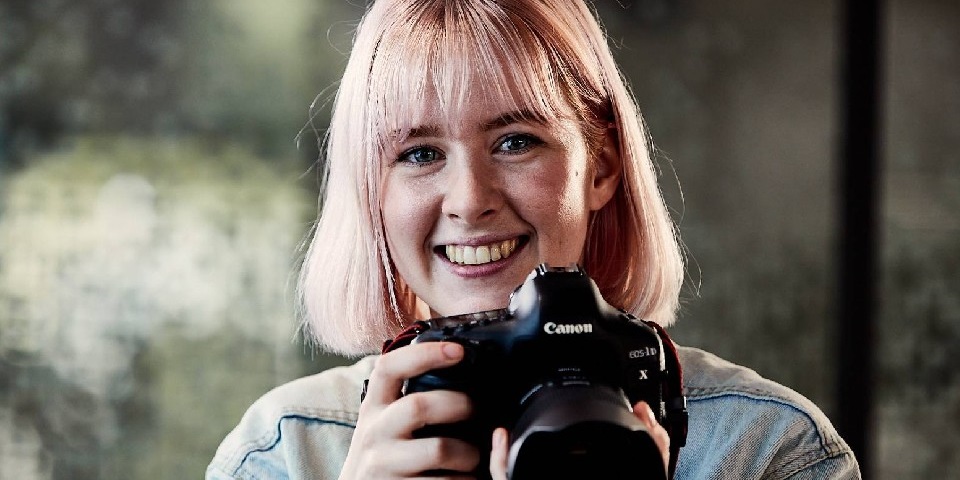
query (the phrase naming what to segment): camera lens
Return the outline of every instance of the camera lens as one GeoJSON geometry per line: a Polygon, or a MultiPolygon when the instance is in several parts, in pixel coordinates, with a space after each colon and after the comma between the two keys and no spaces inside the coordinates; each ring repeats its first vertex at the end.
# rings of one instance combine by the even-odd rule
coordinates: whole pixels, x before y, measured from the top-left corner
{"type": "Polygon", "coordinates": [[[590,385],[565,386],[561,385],[542,386],[529,400],[511,435],[512,441],[507,471],[512,480],[522,480],[540,478],[602,478],[606,479],[631,478],[666,479],[666,474],[660,452],[644,426],[630,411],[625,396],[620,392],[606,386],[590,385]]]}

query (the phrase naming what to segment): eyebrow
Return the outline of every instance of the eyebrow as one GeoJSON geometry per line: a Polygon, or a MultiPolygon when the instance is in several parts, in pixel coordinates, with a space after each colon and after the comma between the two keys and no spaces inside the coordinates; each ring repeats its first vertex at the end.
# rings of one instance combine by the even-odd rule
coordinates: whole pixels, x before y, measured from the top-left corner
{"type": "Polygon", "coordinates": [[[490,121],[481,124],[482,131],[487,131],[506,126],[514,123],[529,122],[540,124],[545,124],[546,120],[543,116],[535,113],[527,109],[522,109],[505,113],[490,121]]]}
{"type": "Polygon", "coordinates": [[[418,138],[435,136],[439,136],[441,132],[440,126],[434,125],[430,125],[428,126],[420,126],[409,129],[406,133],[406,135],[402,135],[402,130],[395,131],[397,138],[405,139],[414,138],[418,138]]]}
{"type": "MultiPolygon", "coordinates": [[[[545,124],[546,120],[543,116],[535,113],[527,109],[521,109],[502,114],[490,120],[480,124],[481,130],[485,132],[510,125],[516,123],[527,122],[531,122],[539,124],[545,124]]],[[[394,131],[395,138],[407,139],[412,138],[419,138],[435,136],[440,136],[442,130],[440,126],[436,125],[422,125],[408,129],[405,136],[402,130],[398,130],[394,131]]]]}

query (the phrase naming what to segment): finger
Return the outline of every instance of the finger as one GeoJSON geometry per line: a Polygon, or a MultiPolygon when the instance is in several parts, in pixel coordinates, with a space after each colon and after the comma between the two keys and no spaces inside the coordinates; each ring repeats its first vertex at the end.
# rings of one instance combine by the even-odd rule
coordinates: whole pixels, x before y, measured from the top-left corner
{"type": "Polygon", "coordinates": [[[452,342],[429,342],[421,344],[410,345],[384,354],[378,358],[371,374],[364,403],[370,402],[381,405],[391,403],[400,397],[400,391],[405,380],[428,371],[453,365],[460,361],[463,357],[463,346],[452,342]]]}
{"type": "Polygon", "coordinates": [[[493,433],[489,467],[491,475],[494,480],[506,480],[507,476],[508,446],[508,437],[506,429],[502,428],[496,428],[493,433]]]}
{"type": "Polygon", "coordinates": [[[641,422],[643,422],[652,438],[660,451],[664,463],[665,471],[669,469],[669,461],[670,453],[669,449],[670,441],[669,435],[665,429],[658,423],[652,410],[647,403],[641,401],[634,406],[634,413],[641,422]]]}
{"type": "Polygon", "coordinates": [[[467,475],[476,469],[480,460],[480,453],[476,447],[464,441],[458,439],[438,437],[430,437],[395,443],[392,447],[381,452],[377,460],[384,468],[402,477],[407,477],[424,474],[424,472],[440,470],[449,472],[454,478],[458,474],[467,475]]]}
{"type": "Polygon", "coordinates": [[[472,412],[472,404],[468,396],[464,393],[446,390],[434,390],[434,391],[414,393],[401,398],[386,407],[377,428],[385,435],[400,438],[412,438],[414,431],[427,425],[447,424],[468,419],[472,412]]]}

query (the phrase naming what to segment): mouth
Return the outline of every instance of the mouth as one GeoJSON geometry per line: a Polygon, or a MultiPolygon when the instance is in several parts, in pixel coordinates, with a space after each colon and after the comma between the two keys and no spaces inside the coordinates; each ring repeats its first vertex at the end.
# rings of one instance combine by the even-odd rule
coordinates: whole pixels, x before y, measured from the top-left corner
{"type": "Polygon", "coordinates": [[[456,244],[440,245],[435,248],[438,253],[444,256],[451,262],[460,265],[482,265],[508,258],[528,241],[526,235],[514,238],[481,245],[460,245],[456,244]]]}

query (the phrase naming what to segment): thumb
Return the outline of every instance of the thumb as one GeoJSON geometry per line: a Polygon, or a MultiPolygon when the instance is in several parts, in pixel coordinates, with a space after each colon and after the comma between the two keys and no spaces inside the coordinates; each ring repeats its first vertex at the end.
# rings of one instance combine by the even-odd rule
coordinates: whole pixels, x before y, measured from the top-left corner
{"type": "Polygon", "coordinates": [[[489,467],[491,475],[494,480],[507,480],[508,436],[506,429],[501,427],[494,430],[492,437],[492,444],[489,467]]]}

